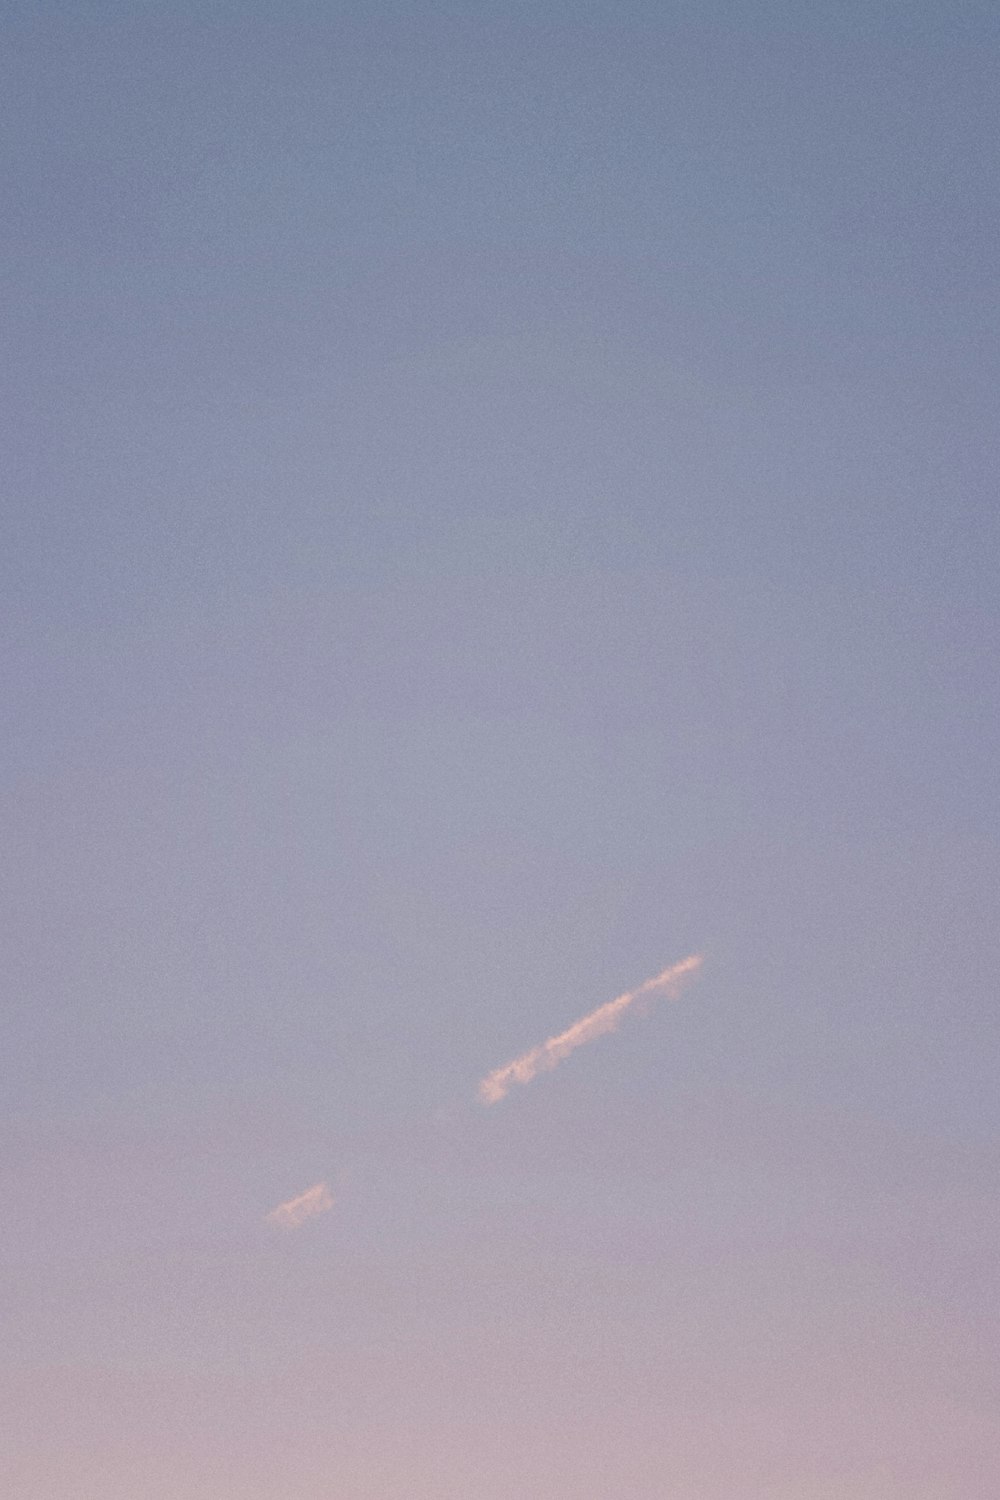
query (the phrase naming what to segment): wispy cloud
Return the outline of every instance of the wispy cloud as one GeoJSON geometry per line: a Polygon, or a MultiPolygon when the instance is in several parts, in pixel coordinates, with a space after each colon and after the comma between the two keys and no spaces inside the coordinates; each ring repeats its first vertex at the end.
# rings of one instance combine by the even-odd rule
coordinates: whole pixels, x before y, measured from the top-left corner
{"type": "Polygon", "coordinates": [[[327,1183],[320,1182],[300,1195],[283,1203],[267,1214],[267,1221],[282,1228],[295,1229],[307,1220],[332,1208],[334,1200],[327,1183]]]}
{"type": "Polygon", "coordinates": [[[489,1073],[479,1084],[479,1097],[484,1104],[491,1105],[504,1098],[514,1084],[528,1084],[539,1072],[552,1070],[575,1049],[603,1035],[616,1030],[628,1009],[640,998],[661,991],[673,998],[678,994],[682,981],[701,967],[702,955],[691,955],[630,991],[602,1005],[561,1033],[533,1048],[511,1062],[489,1073]]]}

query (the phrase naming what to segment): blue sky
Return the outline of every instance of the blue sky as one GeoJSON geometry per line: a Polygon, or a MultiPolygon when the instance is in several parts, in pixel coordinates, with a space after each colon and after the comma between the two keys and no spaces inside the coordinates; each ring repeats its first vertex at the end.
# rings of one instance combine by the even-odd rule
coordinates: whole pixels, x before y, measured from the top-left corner
{"type": "Polygon", "coordinates": [[[0,1382],[16,1423],[0,1471],[17,1500],[326,1500],[508,1500],[732,1500],[993,1500],[997,1467],[997,1010],[996,12],[980,4],[8,4],[2,25],[4,414],[4,927],[3,1271],[14,1311],[0,1382]],[[484,1074],[694,950],[707,956],[699,982],[485,1112],[475,1092],[484,1074]],[[264,1215],[323,1180],[334,1208],[284,1235],[264,1215]]]}

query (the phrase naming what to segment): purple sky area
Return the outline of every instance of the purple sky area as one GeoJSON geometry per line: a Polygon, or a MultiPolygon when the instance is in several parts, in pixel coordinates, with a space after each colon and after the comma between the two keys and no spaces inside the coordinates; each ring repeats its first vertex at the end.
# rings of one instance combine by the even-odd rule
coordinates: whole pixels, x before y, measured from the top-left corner
{"type": "Polygon", "coordinates": [[[977,0],[130,0],[7,0],[0,20],[3,340],[3,914],[0,1493],[12,1500],[995,1500],[1000,1470],[998,604],[997,79],[1000,9],[977,0]],[[615,1035],[596,1036],[491,1106],[476,1097],[481,1079],[693,952],[706,963],[679,996],[631,1006],[615,1035]]]}

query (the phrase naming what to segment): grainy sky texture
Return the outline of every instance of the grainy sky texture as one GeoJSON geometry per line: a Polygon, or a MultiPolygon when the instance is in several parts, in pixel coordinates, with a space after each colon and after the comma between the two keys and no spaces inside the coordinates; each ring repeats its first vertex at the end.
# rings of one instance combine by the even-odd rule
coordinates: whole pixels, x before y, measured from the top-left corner
{"type": "Polygon", "coordinates": [[[1000,1465],[998,744],[997,103],[1000,9],[977,0],[371,0],[6,0],[0,19],[3,354],[2,1132],[0,1494],[39,1500],[995,1500],[1000,1465]],[[690,952],[707,954],[700,983],[495,1109],[476,1104],[479,1079],[690,952]],[[282,1235],[267,1213],[327,1182],[336,1204],[282,1235]]]}

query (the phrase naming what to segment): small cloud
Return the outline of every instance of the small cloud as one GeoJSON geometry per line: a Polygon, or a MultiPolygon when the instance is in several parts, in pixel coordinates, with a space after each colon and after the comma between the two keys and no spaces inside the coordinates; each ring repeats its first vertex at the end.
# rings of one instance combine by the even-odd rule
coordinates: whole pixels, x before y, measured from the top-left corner
{"type": "Polygon", "coordinates": [[[268,1222],[285,1229],[296,1229],[307,1220],[331,1209],[335,1201],[326,1182],[320,1182],[300,1195],[279,1205],[265,1216],[268,1222]]]}
{"type": "Polygon", "coordinates": [[[694,954],[673,965],[634,989],[604,1004],[562,1032],[487,1075],[479,1084],[479,1097],[484,1104],[491,1105],[503,1099],[514,1084],[526,1085],[542,1071],[550,1071],[580,1046],[617,1029],[629,1008],[642,999],[660,991],[676,998],[683,981],[702,966],[703,956],[694,954]]]}

